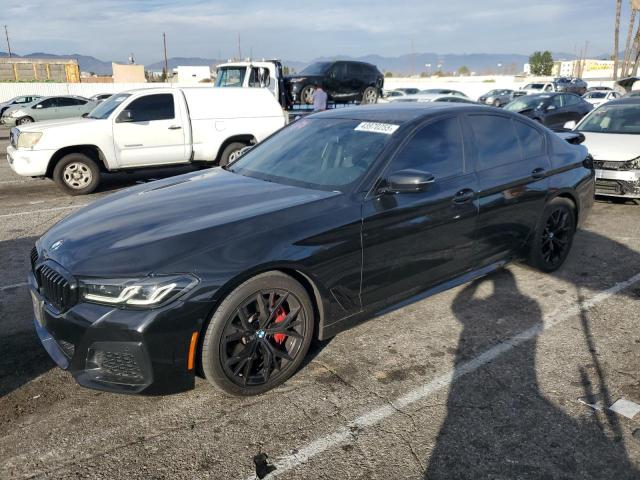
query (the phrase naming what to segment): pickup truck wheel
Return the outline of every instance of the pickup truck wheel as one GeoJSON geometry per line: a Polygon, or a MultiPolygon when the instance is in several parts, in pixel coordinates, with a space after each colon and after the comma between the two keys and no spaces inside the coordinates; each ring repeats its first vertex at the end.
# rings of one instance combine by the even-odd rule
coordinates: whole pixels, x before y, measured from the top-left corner
{"type": "Polygon", "coordinates": [[[309,105],[313,104],[313,94],[316,88],[312,85],[307,85],[301,90],[300,95],[300,104],[305,105],[309,105]]]}
{"type": "Polygon", "coordinates": [[[369,87],[363,92],[361,104],[372,104],[377,102],[378,98],[378,93],[376,89],[372,87],[369,87]]]}
{"type": "Polygon", "coordinates": [[[86,155],[79,153],[72,153],[63,157],[56,165],[53,172],[53,179],[64,192],[70,195],[83,195],[93,192],[97,187],[100,181],[100,170],[96,162],[86,155]]]}
{"type": "Polygon", "coordinates": [[[226,146],[221,156],[219,163],[220,166],[226,166],[230,162],[234,161],[238,156],[241,150],[247,146],[245,143],[239,142],[234,142],[226,146]]]}
{"type": "Polygon", "coordinates": [[[30,123],[32,123],[35,121],[30,117],[28,115],[17,120],[16,123],[18,125],[22,125],[30,123]]]}

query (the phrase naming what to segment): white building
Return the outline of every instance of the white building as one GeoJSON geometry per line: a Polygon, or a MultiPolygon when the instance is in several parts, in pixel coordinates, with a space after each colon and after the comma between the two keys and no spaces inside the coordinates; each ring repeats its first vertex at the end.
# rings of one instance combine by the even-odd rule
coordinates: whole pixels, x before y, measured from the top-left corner
{"type": "Polygon", "coordinates": [[[177,77],[177,82],[182,84],[193,83],[195,84],[211,80],[211,71],[209,66],[178,66],[174,71],[177,77]]]}

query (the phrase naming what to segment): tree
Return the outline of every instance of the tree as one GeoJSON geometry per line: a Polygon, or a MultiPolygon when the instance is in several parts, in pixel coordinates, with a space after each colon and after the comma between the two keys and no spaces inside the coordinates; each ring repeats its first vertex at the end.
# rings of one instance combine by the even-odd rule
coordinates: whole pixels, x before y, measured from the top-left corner
{"type": "Polygon", "coordinates": [[[529,58],[530,71],[534,75],[541,75],[548,76],[552,74],[554,64],[551,52],[547,51],[541,52],[536,50],[529,58]]]}
{"type": "Polygon", "coordinates": [[[459,69],[458,67],[457,73],[461,76],[468,76],[470,73],[470,71],[468,67],[463,65],[459,69]]]}
{"type": "Polygon", "coordinates": [[[622,0],[616,0],[616,17],[615,21],[614,42],[614,54],[613,79],[617,81],[618,73],[618,59],[619,41],[620,19],[621,12],[622,0]]]}
{"type": "Polygon", "coordinates": [[[390,71],[386,71],[384,74],[385,79],[386,78],[390,78],[393,77],[393,73],[390,71]]]}

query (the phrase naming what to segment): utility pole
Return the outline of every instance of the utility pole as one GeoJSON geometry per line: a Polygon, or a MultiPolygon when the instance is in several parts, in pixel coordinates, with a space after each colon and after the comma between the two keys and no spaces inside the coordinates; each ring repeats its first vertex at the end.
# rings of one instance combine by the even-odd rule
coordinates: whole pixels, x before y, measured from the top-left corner
{"type": "Polygon", "coordinates": [[[238,60],[240,61],[242,60],[241,43],[240,36],[239,32],[237,36],[238,50],[238,60]]]}
{"type": "Polygon", "coordinates": [[[168,65],[167,54],[166,39],[166,35],[163,31],[163,36],[164,56],[164,62],[165,78],[164,80],[166,81],[168,77],[168,65]]]}
{"type": "Polygon", "coordinates": [[[10,59],[12,56],[8,32],[7,25],[4,25],[5,32],[7,45],[8,49],[8,55],[10,59]]]}

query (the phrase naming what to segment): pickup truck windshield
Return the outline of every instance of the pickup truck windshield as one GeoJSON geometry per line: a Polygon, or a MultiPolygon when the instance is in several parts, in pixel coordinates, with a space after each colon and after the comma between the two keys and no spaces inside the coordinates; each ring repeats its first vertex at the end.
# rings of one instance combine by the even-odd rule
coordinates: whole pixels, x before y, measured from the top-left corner
{"type": "Polygon", "coordinates": [[[617,134],[640,134],[640,109],[637,105],[629,104],[627,105],[604,105],[595,110],[578,126],[577,130],[581,132],[608,133],[617,134]]]}
{"type": "Polygon", "coordinates": [[[222,67],[218,69],[218,74],[216,82],[214,87],[242,87],[246,73],[246,67],[242,66],[237,67],[222,67]]]}
{"type": "Polygon", "coordinates": [[[307,188],[332,191],[346,191],[350,185],[360,179],[371,166],[391,137],[397,125],[366,122],[350,119],[302,119],[283,129],[248,152],[227,168],[231,172],[268,181],[307,188]]]}
{"type": "Polygon", "coordinates": [[[130,94],[124,93],[119,93],[121,94],[116,94],[110,97],[91,111],[87,117],[87,118],[100,119],[107,119],[110,115],[130,94]]]}

